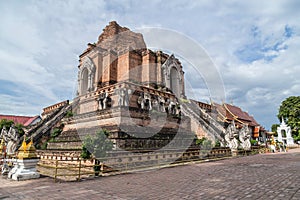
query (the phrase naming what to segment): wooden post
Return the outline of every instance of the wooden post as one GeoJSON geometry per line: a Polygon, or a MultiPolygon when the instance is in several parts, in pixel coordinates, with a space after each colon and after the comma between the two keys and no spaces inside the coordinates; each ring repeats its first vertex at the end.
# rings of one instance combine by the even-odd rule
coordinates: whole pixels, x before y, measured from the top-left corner
{"type": "Polygon", "coordinates": [[[78,180],[76,181],[80,181],[81,176],[80,178],[81,172],[81,159],[79,159],[79,163],[78,176],[78,180]]]}
{"type": "Polygon", "coordinates": [[[54,178],[54,182],[58,181],[57,180],[57,176],[58,166],[58,161],[56,158],[55,171],[54,178]]]}
{"type": "Polygon", "coordinates": [[[102,161],[101,164],[101,169],[100,167],[101,175],[102,176],[103,176],[104,166],[104,161],[102,161]]]}

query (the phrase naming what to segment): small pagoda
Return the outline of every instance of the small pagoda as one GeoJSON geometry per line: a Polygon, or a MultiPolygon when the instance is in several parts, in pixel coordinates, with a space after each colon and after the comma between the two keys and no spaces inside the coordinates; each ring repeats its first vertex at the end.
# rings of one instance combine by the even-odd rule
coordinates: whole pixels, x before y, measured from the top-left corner
{"type": "Polygon", "coordinates": [[[31,140],[28,144],[26,143],[25,138],[25,136],[21,146],[18,150],[17,158],[17,162],[11,171],[9,172],[8,177],[14,180],[25,180],[39,178],[40,176],[36,169],[36,166],[39,160],[37,156],[35,147],[34,147],[32,139],[31,140]]]}

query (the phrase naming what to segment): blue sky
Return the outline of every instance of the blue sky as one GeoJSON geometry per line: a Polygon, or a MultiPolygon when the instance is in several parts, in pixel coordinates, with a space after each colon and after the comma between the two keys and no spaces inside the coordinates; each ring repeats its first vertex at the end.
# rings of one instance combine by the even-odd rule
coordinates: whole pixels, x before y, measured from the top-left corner
{"type": "MultiPolygon", "coordinates": [[[[41,113],[42,108],[60,101],[73,98],[76,90],[76,85],[78,58],[89,42],[96,42],[98,36],[109,21],[116,20],[120,25],[133,29],[148,27],[159,27],[179,32],[191,38],[202,46],[215,64],[223,80],[227,102],[232,102],[256,117],[256,120],[268,129],[274,123],[278,123],[276,116],[281,101],[292,95],[299,96],[300,88],[300,64],[299,55],[300,39],[299,34],[300,25],[297,21],[300,17],[300,2],[296,0],[261,1],[219,1],[213,0],[191,1],[161,1],[157,0],[147,1],[44,1],[0,1],[0,65],[1,69],[0,78],[0,113],[9,114],[35,115],[41,113]]],[[[199,100],[206,99],[208,92],[203,88],[198,88],[197,92],[199,100]]],[[[193,77],[185,77],[191,81],[193,77]]]]}

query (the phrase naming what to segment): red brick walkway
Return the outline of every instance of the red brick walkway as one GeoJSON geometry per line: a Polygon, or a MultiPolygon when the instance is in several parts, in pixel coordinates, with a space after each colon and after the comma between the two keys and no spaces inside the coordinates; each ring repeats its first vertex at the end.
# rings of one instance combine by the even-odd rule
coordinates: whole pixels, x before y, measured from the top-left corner
{"type": "Polygon", "coordinates": [[[17,182],[0,178],[0,199],[86,199],[182,199],[286,199],[300,200],[300,148],[291,150],[287,153],[264,154],[204,163],[187,165],[129,174],[96,178],[97,179],[75,182],[53,183],[53,179],[45,178],[34,180],[17,182]]]}

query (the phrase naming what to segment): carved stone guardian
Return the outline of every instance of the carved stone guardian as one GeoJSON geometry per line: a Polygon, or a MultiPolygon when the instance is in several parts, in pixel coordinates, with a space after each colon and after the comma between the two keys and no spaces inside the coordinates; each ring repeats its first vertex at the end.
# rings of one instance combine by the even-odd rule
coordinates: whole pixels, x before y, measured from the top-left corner
{"type": "Polygon", "coordinates": [[[181,116],[181,108],[179,103],[177,101],[176,103],[176,115],[181,116]]]}
{"type": "Polygon", "coordinates": [[[17,146],[18,139],[18,135],[15,129],[14,125],[12,125],[9,130],[8,134],[7,151],[7,155],[9,156],[13,156],[15,154],[17,146]]]}
{"type": "Polygon", "coordinates": [[[165,101],[163,97],[159,96],[158,97],[158,101],[159,111],[164,112],[165,112],[165,106],[164,108],[165,101]]]}
{"type": "Polygon", "coordinates": [[[170,103],[170,99],[166,99],[164,106],[166,113],[169,114],[170,112],[169,107],[170,103]]]}
{"type": "Polygon", "coordinates": [[[238,145],[237,135],[238,137],[238,132],[235,126],[235,124],[233,120],[232,122],[227,128],[225,132],[225,140],[227,144],[227,146],[229,146],[231,150],[235,150],[236,151],[238,147],[239,143],[238,145]]]}
{"type": "Polygon", "coordinates": [[[176,115],[176,104],[172,101],[170,101],[169,108],[170,114],[175,115],[176,115]]]}
{"type": "Polygon", "coordinates": [[[105,99],[104,100],[104,105],[106,105],[106,108],[111,108],[112,106],[112,100],[110,96],[110,94],[107,94],[105,99]]]}
{"type": "Polygon", "coordinates": [[[245,150],[250,150],[251,148],[251,144],[250,140],[251,136],[250,130],[248,126],[248,125],[245,124],[239,132],[239,139],[241,143],[241,147],[245,150]]]}
{"type": "Polygon", "coordinates": [[[107,93],[105,92],[100,94],[99,95],[98,101],[99,103],[99,109],[101,110],[106,109],[106,101],[107,93]]]}
{"type": "Polygon", "coordinates": [[[151,97],[151,95],[147,93],[144,93],[144,109],[147,110],[152,110],[151,97]]]}
{"type": "Polygon", "coordinates": [[[152,98],[152,109],[156,111],[159,111],[159,105],[157,97],[153,97],[155,98],[152,98]]]}
{"type": "Polygon", "coordinates": [[[144,95],[145,94],[141,93],[137,100],[137,102],[139,106],[140,109],[144,109],[144,95]]]}
{"type": "Polygon", "coordinates": [[[117,89],[116,92],[118,95],[119,96],[118,103],[119,106],[129,106],[129,95],[131,94],[131,90],[129,89],[123,88],[119,88],[121,89],[117,89]]]}

